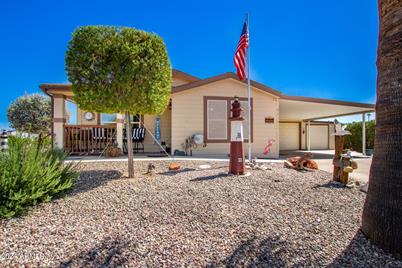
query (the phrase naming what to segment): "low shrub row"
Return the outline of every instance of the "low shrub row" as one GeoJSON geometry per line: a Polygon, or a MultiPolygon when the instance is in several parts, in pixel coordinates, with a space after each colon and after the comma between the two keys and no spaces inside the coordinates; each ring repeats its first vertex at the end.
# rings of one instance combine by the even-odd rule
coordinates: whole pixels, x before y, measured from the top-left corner
{"type": "MultiPolygon", "coordinates": [[[[360,122],[355,122],[347,124],[346,130],[350,131],[352,135],[349,135],[345,137],[345,143],[344,147],[348,149],[360,152],[362,151],[362,123],[360,122]]],[[[375,125],[375,120],[371,120],[371,121],[366,122],[366,148],[369,149],[374,149],[374,145],[375,125]]]]}

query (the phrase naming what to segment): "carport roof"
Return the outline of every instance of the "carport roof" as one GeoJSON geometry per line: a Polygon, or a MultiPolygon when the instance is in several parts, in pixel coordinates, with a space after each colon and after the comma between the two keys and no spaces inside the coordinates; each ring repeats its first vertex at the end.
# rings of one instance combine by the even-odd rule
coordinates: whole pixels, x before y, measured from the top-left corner
{"type": "Polygon", "coordinates": [[[281,121],[309,121],[330,118],[342,116],[358,114],[375,111],[375,105],[373,104],[335,100],[315,98],[282,95],[279,101],[279,113],[281,121]]]}

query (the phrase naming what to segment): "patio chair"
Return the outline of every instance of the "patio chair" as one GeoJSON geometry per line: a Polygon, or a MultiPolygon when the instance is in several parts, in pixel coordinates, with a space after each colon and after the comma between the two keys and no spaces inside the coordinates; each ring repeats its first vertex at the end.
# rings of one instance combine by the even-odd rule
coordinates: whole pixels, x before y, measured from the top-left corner
{"type": "Polygon", "coordinates": [[[92,142],[93,146],[92,150],[102,150],[107,141],[107,138],[105,134],[105,130],[106,129],[94,127],[96,128],[92,128],[92,142]]]}
{"type": "MultiPolygon", "coordinates": [[[[143,141],[144,143],[146,129],[144,128],[134,128],[132,131],[133,150],[134,152],[138,152],[140,151],[144,152],[144,146],[143,141]]],[[[124,135],[124,145],[123,147],[124,153],[127,153],[127,137],[128,136],[124,135]]]]}

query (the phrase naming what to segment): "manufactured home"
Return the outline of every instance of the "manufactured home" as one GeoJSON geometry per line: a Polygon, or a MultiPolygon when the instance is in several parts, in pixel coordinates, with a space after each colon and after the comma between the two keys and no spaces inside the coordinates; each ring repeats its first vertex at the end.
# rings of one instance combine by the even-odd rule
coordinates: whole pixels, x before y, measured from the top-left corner
{"type": "MultiPolygon", "coordinates": [[[[251,116],[247,119],[247,83],[240,81],[234,73],[226,73],[202,79],[178,70],[172,70],[173,78],[171,100],[169,105],[161,115],[132,115],[133,134],[136,142],[135,151],[152,154],[162,150],[155,139],[171,154],[184,154],[186,142],[196,135],[198,139],[202,137],[203,143],[192,147],[192,156],[225,156],[229,153],[230,133],[229,121],[231,101],[238,95],[244,111],[244,135],[246,140],[251,139],[253,157],[277,158],[282,150],[306,150],[333,149],[334,137],[330,134],[334,132],[333,123],[321,121],[324,119],[348,115],[371,113],[375,110],[375,106],[371,104],[308,97],[290,96],[255,81],[251,81],[251,116]],[[270,139],[274,142],[268,156],[262,153],[270,139]],[[248,120],[250,120],[252,136],[248,137],[248,120]]],[[[74,103],[74,95],[69,84],[57,84],[47,83],[40,85],[41,90],[52,98],[52,130],[53,144],[72,154],[100,154],[108,146],[112,144],[125,150],[125,140],[124,117],[120,114],[102,114],[82,110],[77,106],[75,111],[68,111],[69,104],[74,103]]]]}

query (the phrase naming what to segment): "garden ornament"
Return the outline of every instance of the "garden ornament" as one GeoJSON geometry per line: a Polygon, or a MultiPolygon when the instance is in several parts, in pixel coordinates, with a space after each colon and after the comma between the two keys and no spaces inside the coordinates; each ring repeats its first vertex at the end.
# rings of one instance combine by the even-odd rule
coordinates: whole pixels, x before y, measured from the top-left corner
{"type": "Polygon", "coordinates": [[[344,149],[344,139],[345,135],[351,135],[351,133],[343,128],[341,124],[335,119],[334,121],[335,129],[335,133],[331,134],[335,137],[335,154],[333,160],[334,169],[333,170],[333,180],[339,182],[343,183],[344,185],[348,185],[348,179],[349,173],[355,169],[353,167],[357,168],[357,164],[352,158],[350,154],[342,154],[344,149]]]}
{"type": "Polygon", "coordinates": [[[269,154],[274,142],[276,141],[273,139],[269,139],[265,148],[264,149],[263,153],[264,155],[268,155],[269,154]]]}
{"type": "Polygon", "coordinates": [[[148,165],[148,169],[147,170],[146,175],[153,176],[155,175],[155,165],[153,163],[149,163],[148,165]]]}
{"type": "Polygon", "coordinates": [[[244,119],[241,115],[242,110],[241,105],[237,96],[235,96],[232,104],[231,111],[232,115],[229,119],[231,124],[231,133],[230,150],[230,154],[229,173],[236,175],[245,175],[246,171],[245,162],[245,158],[243,148],[243,123],[244,119]]]}

